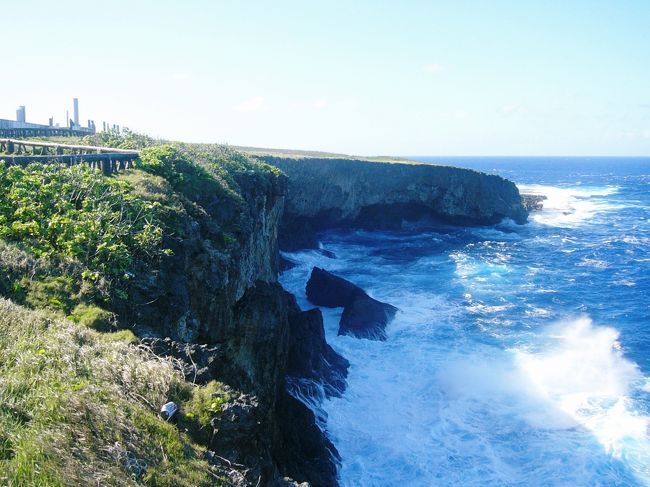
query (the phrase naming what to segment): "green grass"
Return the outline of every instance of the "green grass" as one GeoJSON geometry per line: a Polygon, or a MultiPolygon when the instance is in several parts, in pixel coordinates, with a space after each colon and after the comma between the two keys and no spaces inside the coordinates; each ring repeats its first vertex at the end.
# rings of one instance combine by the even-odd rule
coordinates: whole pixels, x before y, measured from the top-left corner
{"type": "Polygon", "coordinates": [[[188,431],[191,436],[202,444],[207,444],[211,441],[212,433],[211,420],[221,412],[224,405],[232,399],[230,394],[226,388],[222,383],[216,381],[212,381],[205,385],[198,387],[186,388],[179,391],[176,397],[183,403],[183,409],[180,414],[178,422],[179,428],[188,431]]]}
{"type": "Polygon", "coordinates": [[[115,328],[116,319],[114,314],[97,306],[84,303],[80,303],[73,309],[69,318],[73,321],[92,329],[103,332],[108,332],[115,328]]]}
{"type": "Polygon", "coordinates": [[[179,487],[220,485],[215,473],[202,458],[202,449],[175,426],[157,417],[157,410],[175,390],[188,388],[170,361],[157,358],[141,348],[137,348],[122,340],[107,340],[100,334],[69,321],[53,319],[42,313],[25,309],[0,297],[0,484],[15,487],[111,485],[116,486],[141,485],[179,487]]]}
{"type": "Polygon", "coordinates": [[[240,184],[255,188],[259,175],[279,177],[279,170],[224,146],[189,144],[166,145],[145,136],[129,133],[121,135],[103,134],[84,140],[65,139],[60,142],[142,149],[136,168],[108,177],[85,166],[35,165],[8,167],[0,163],[0,297],[0,315],[0,486],[25,487],[106,485],[115,486],[151,485],[161,487],[222,485],[221,476],[201,456],[213,433],[210,422],[231,398],[229,389],[216,381],[200,387],[186,383],[170,361],[153,356],[129,329],[119,329],[120,319],[113,310],[129,308],[128,289],[158,270],[175,246],[195,226],[201,229],[200,238],[209,238],[211,247],[227,257],[236,247],[247,227],[247,201],[240,184]],[[174,399],[181,406],[177,424],[166,423],[157,416],[160,405],[174,399]]]}

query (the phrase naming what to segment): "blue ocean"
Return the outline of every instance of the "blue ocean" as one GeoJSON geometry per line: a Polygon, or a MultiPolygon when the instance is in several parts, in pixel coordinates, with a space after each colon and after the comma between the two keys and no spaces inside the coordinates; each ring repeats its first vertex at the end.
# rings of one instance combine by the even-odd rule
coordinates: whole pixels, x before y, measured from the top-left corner
{"type": "Polygon", "coordinates": [[[313,265],[323,267],[363,287],[372,296],[401,309],[387,328],[388,340],[381,342],[336,335],[341,309],[323,309],[328,342],[352,363],[344,396],[312,404],[320,414],[322,425],[341,454],[340,481],[344,487],[432,486],[650,486],[650,158],[420,158],[425,162],[453,165],[499,174],[515,182],[522,192],[547,195],[543,211],[532,213],[526,226],[507,221],[491,227],[415,226],[396,232],[349,231],[322,235],[322,247],[336,254],[334,259],[316,250],[285,254],[299,265],[281,275],[282,284],[297,296],[302,308],[312,308],[303,291],[313,265]]]}

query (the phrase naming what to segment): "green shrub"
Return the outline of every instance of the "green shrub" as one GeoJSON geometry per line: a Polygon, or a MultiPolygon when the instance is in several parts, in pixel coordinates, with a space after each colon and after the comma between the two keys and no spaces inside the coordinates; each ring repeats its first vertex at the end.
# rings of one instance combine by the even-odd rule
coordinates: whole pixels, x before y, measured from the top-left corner
{"type": "Polygon", "coordinates": [[[119,341],[127,343],[134,344],[139,343],[139,340],[136,336],[132,331],[127,329],[123,329],[115,332],[105,333],[101,336],[102,340],[107,341],[119,341]]]}
{"type": "Polygon", "coordinates": [[[97,306],[81,303],[75,307],[70,316],[72,320],[96,331],[107,332],[112,330],[115,326],[115,315],[112,313],[97,306]]]}
{"type": "Polygon", "coordinates": [[[15,287],[14,294],[24,293],[24,302],[30,307],[40,309],[48,309],[66,314],[70,312],[76,291],[76,286],[71,278],[62,276],[54,277],[50,276],[40,280],[31,280],[24,277],[15,287]]]}
{"type": "Polygon", "coordinates": [[[83,278],[97,279],[100,274],[123,280],[134,258],[154,259],[165,254],[162,242],[164,223],[161,218],[158,203],[145,201],[134,196],[128,183],[115,178],[108,178],[84,165],[74,166],[32,164],[24,168],[16,166],[8,168],[0,162],[0,238],[12,242],[18,242],[35,256],[56,257],[71,257],[81,262],[89,271],[83,278]]]}
{"type": "Polygon", "coordinates": [[[166,145],[146,148],[141,151],[137,166],[145,172],[162,177],[169,182],[173,189],[181,193],[194,203],[206,198],[212,198],[217,195],[223,194],[226,189],[205,169],[195,163],[172,146],[166,145]]]}
{"type": "Polygon", "coordinates": [[[223,384],[217,381],[211,381],[205,385],[193,387],[188,391],[181,392],[179,395],[181,400],[181,408],[178,423],[180,428],[187,430],[190,435],[198,442],[204,444],[208,444],[211,439],[213,431],[211,424],[211,420],[221,412],[224,405],[231,399],[230,395],[225,389],[223,384]]]}

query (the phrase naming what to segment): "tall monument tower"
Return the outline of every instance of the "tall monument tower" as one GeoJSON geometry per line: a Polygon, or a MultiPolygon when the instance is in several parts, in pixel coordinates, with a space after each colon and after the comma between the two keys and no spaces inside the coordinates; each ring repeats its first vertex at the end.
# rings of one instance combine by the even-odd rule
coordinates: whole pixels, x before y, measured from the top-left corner
{"type": "Polygon", "coordinates": [[[78,127],[79,125],[79,109],[78,98],[74,98],[73,101],[74,125],[78,127]]]}

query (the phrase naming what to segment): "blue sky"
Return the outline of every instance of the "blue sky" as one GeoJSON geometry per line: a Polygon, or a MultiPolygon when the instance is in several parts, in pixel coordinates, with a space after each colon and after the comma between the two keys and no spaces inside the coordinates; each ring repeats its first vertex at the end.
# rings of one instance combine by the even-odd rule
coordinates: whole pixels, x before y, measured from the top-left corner
{"type": "Polygon", "coordinates": [[[50,115],[62,123],[74,95],[80,98],[81,120],[111,121],[149,134],[181,140],[267,147],[310,149],[370,155],[650,155],[650,0],[597,1],[414,1],[185,1],[115,0],[110,2],[21,0],[6,7],[2,33],[6,74],[0,78],[0,118],[14,118],[17,105],[26,105],[28,121],[46,123],[50,115]]]}

